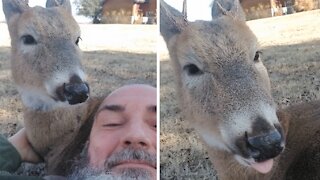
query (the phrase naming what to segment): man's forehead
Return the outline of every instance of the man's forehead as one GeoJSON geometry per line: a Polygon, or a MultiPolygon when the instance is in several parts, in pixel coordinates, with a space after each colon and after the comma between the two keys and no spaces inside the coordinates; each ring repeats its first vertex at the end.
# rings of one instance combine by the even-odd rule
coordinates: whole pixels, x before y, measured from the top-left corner
{"type": "Polygon", "coordinates": [[[147,96],[147,95],[145,96],[141,94],[137,94],[125,95],[121,96],[119,93],[119,95],[110,97],[105,99],[101,105],[101,107],[107,106],[112,107],[110,106],[117,107],[121,107],[125,108],[127,106],[131,104],[133,104],[137,106],[153,107],[156,106],[156,97],[147,96]]]}
{"type": "MultiPolygon", "coordinates": [[[[106,111],[119,112],[124,112],[126,111],[126,107],[125,105],[111,104],[107,104],[100,106],[100,107],[97,113],[98,115],[101,111],[108,110],[106,111]]],[[[156,113],[157,109],[157,108],[155,104],[145,104],[144,103],[143,108],[145,108],[145,110],[149,112],[156,113]]]]}
{"type": "Polygon", "coordinates": [[[148,85],[126,85],[128,86],[124,86],[112,92],[104,101],[105,102],[117,101],[122,99],[139,98],[143,97],[148,98],[154,98],[155,101],[156,99],[156,88],[153,87],[148,85]]]}
{"type": "Polygon", "coordinates": [[[156,94],[156,88],[153,87],[148,85],[140,84],[135,84],[133,85],[129,85],[123,86],[113,91],[109,96],[112,96],[120,94],[138,94],[145,93],[156,94]]]}
{"type": "Polygon", "coordinates": [[[156,88],[153,87],[148,85],[131,85],[127,86],[124,86],[114,91],[108,96],[105,99],[101,105],[100,109],[105,106],[121,106],[125,107],[128,103],[138,103],[142,104],[147,107],[154,106],[152,107],[156,106],[156,88]]]}

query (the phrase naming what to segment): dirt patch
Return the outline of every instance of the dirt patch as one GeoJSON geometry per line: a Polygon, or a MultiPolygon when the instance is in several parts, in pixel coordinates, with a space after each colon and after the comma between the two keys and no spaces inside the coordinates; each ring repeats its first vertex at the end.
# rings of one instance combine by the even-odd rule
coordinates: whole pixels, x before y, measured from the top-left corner
{"type": "MultiPolygon", "coordinates": [[[[264,63],[268,70],[271,79],[272,93],[275,101],[279,107],[284,107],[291,104],[313,100],[320,98],[320,74],[319,70],[320,66],[320,35],[317,30],[320,25],[320,11],[317,10],[286,16],[249,21],[248,24],[257,37],[261,45],[262,57],[264,63]]],[[[165,52],[161,52],[161,87],[160,92],[161,110],[160,114],[161,118],[161,131],[160,135],[161,149],[161,179],[216,179],[215,172],[203,146],[193,130],[182,117],[181,112],[177,104],[177,97],[174,89],[175,83],[173,70],[165,52]]]]}

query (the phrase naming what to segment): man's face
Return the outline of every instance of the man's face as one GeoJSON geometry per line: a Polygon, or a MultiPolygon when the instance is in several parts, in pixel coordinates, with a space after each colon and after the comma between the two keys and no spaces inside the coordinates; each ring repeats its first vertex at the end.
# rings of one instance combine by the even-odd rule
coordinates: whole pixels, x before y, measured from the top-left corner
{"type": "Polygon", "coordinates": [[[146,173],[155,179],[156,175],[156,89],[152,87],[144,85],[132,85],[130,86],[125,86],[115,91],[108,96],[101,105],[98,111],[90,134],[88,152],[90,166],[97,169],[108,171],[115,175],[120,174],[133,172],[136,173],[146,173]]]}

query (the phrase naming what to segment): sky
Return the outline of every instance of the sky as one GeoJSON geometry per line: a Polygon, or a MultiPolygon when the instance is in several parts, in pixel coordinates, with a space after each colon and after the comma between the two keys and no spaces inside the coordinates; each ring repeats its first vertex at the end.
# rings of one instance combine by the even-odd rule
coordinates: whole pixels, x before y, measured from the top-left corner
{"type": "MultiPolygon", "coordinates": [[[[188,20],[192,21],[197,20],[211,20],[211,14],[210,5],[212,1],[213,0],[188,0],[187,2],[187,6],[188,20]]],[[[182,9],[182,4],[183,0],[165,0],[166,2],[175,8],[181,11],[182,9]]],[[[72,4],[74,17],[79,22],[90,22],[90,19],[86,18],[82,16],[77,16],[76,14],[75,5],[72,4]]],[[[44,7],[45,5],[46,0],[29,0],[29,5],[32,7],[37,5],[42,6],[44,7]]],[[[0,3],[0,22],[5,21],[5,18],[2,9],[2,3],[0,3]]]]}
{"type": "MultiPolygon", "coordinates": [[[[76,15],[76,11],[75,6],[73,3],[73,0],[71,0],[72,4],[71,3],[72,7],[72,11],[75,18],[77,22],[85,23],[87,22],[91,22],[91,20],[83,16],[80,16],[76,15]]],[[[47,0],[29,0],[29,6],[31,7],[36,6],[40,6],[45,7],[46,1],[47,0]]],[[[5,19],[2,8],[2,2],[0,2],[0,22],[6,21],[5,20],[5,19]]]]}
{"type": "MultiPolygon", "coordinates": [[[[188,19],[189,21],[202,20],[211,20],[211,8],[210,6],[212,2],[212,0],[187,0],[187,13],[188,19]]],[[[182,8],[183,0],[165,0],[168,4],[180,11],[182,10],[182,8]]]]}

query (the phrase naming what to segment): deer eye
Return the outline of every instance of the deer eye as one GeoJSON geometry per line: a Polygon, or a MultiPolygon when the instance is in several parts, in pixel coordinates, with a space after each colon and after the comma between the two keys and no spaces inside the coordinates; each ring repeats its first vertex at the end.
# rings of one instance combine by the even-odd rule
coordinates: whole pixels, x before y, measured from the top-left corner
{"type": "Polygon", "coordinates": [[[260,60],[260,54],[262,54],[262,52],[260,51],[256,51],[254,59],[254,62],[259,62],[260,60]]]}
{"type": "Polygon", "coordinates": [[[82,40],[81,37],[77,37],[76,41],[75,42],[76,45],[78,46],[80,40],[82,40]]]}
{"type": "Polygon", "coordinates": [[[24,44],[27,45],[33,45],[37,44],[37,42],[34,38],[33,36],[29,35],[23,35],[21,38],[24,44]]]}
{"type": "Polygon", "coordinates": [[[189,65],[185,65],[183,68],[183,70],[187,72],[189,76],[190,75],[192,76],[196,75],[200,75],[203,74],[203,70],[202,72],[195,64],[187,64],[189,65]]]}

